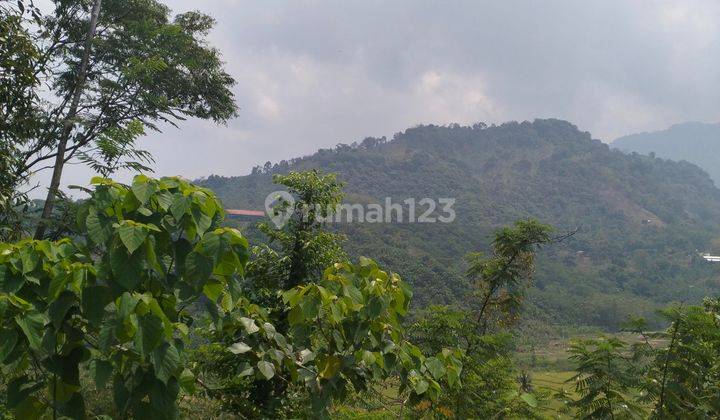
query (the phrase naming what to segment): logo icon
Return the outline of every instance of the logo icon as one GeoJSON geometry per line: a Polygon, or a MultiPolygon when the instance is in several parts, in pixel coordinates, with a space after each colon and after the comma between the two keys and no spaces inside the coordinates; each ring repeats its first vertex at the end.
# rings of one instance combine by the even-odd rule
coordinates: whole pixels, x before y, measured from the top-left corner
{"type": "Polygon", "coordinates": [[[275,191],[267,195],[265,202],[265,209],[266,213],[273,223],[278,229],[282,228],[288,221],[292,214],[294,202],[294,198],[288,191],[275,191]]]}

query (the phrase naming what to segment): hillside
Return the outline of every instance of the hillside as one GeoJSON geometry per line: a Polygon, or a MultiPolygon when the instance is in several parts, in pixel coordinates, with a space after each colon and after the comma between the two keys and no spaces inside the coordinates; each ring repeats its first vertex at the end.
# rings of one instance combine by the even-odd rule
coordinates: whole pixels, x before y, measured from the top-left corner
{"type": "Polygon", "coordinates": [[[661,131],[628,135],[617,139],[611,144],[615,147],[626,152],[637,152],[643,154],[655,153],[658,157],[675,160],[685,160],[701,167],[710,175],[716,185],[720,185],[720,123],[710,124],[695,122],[689,122],[681,124],[676,124],[665,130],[661,131]]]}
{"type": "Polygon", "coordinates": [[[384,202],[386,196],[398,203],[409,197],[455,197],[457,217],[453,223],[401,224],[344,224],[337,227],[348,235],[348,250],[380,260],[414,285],[417,305],[454,302],[465,297],[464,256],[469,252],[486,248],[492,229],[520,218],[533,217],[557,227],[560,233],[578,228],[577,234],[565,242],[542,251],[537,264],[536,287],[531,296],[530,317],[559,324],[583,324],[615,327],[629,312],[650,314],[657,305],[676,300],[697,300],[701,297],[718,293],[720,266],[706,263],[697,256],[700,251],[720,251],[720,193],[706,173],[688,162],[676,162],[616,151],[567,122],[556,120],[538,120],[524,123],[511,122],[498,126],[419,126],[398,134],[391,140],[368,138],[358,144],[346,145],[253,171],[252,175],[236,177],[211,176],[202,182],[216,191],[227,207],[262,209],[266,195],[277,188],[271,184],[271,174],[313,168],[337,173],[346,185],[346,201],[355,203],[384,202]]]}

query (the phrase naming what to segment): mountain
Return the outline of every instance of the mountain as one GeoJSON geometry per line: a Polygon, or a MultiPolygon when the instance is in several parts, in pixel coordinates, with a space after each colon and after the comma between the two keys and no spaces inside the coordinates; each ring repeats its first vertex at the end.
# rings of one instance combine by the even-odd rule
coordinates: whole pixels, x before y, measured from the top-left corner
{"type": "Polygon", "coordinates": [[[684,160],[696,164],[710,174],[716,185],[720,185],[720,123],[711,124],[696,122],[688,122],[674,125],[663,131],[639,133],[626,136],[616,139],[611,145],[623,151],[645,154],[655,153],[658,157],[675,160],[684,160]]]}
{"type": "MultiPolygon", "coordinates": [[[[720,283],[720,266],[707,263],[700,256],[700,252],[720,251],[720,192],[706,173],[693,164],[616,151],[568,122],[553,119],[499,125],[449,126],[421,125],[396,134],[393,139],[367,138],[360,142],[321,150],[312,155],[254,169],[251,175],[235,177],[210,176],[202,182],[217,192],[228,208],[262,209],[266,195],[278,188],[270,182],[272,174],[315,168],[336,173],[346,185],[346,203],[384,203],[387,196],[396,204],[408,198],[455,198],[456,219],[451,223],[347,223],[334,226],[347,235],[350,253],[372,257],[414,284],[416,305],[457,302],[465,299],[468,284],[464,277],[466,253],[486,249],[494,229],[521,218],[533,217],[556,227],[558,234],[578,229],[576,234],[562,243],[544,248],[538,257],[535,284],[530,296],[529,318],[546,323],[595,325],[613,328],[630,313],[650,314],[657,306],[678,300],[697,301],[703,296],[717,293],[720,283]]],[[[248,227],[249,235],[258,234],[248,227]]]]}

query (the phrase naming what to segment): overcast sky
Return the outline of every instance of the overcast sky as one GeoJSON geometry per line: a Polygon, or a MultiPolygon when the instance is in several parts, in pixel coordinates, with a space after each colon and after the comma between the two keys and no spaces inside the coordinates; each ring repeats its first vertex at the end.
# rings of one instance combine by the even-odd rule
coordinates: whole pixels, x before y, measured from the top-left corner
{"type": "MultiPolygon", "coordinates": [[[[674,123],[690,120],[720,122],[720,4],[717,0],[639,1],[354,1],[308,1],[172,0],[165,2],[176,12],[200,8],[218,21],[208,41],[222,52],[229,72],[237,81],[234,91],[241,110],[238,118],[221,127],[205,121],[188,121],[161,134],[150,132],[141,145],[155,154],[157,175],[182,175],[191,179],[212,174],[246,175],[254,165],[313,153],[319,148],[359,140],[368,136],[389,136],[416,124],[487,123],[550,117],[565,119],[605,141],[634,132],[662,129],[674,123]]],[[[78,167],[68,169],[63,184],[85,184],[92,174],[78,167]]]]}

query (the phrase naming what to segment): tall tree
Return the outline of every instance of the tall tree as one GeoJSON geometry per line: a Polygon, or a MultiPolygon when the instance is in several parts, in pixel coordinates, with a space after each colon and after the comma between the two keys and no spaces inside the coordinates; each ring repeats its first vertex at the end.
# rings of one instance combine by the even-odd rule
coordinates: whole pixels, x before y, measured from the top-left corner
{"type": "Polygon", "coordinates": [[[19,144],[32,137],[37,128],[36,113],[37,96],[34,89],[40,83],[35,70],[35,62],[39,53],[29,33],[22,23],[28,17],[39,19],[36,9],[31,5],[26,6],[21,2],[17,4],[0,2],[0,240],[16,239],[20,231],[20,219],[16,209],[18,202],[23,202],[24,192],[18,190],[18,181],[13,172],[18,162],[19,144]]]}
{"type": "MultiPolygon", "coordinates": [[[[85,164],[105,175],[118,169],[149,170],[145,164],[152,159],[149,154],[137,148],[136,141],[145,128],[159,131],[161,123],[175,124],[191,116],[225,123],[237,113],[231,88],[235,81],[225,70],[218,51],[206,44],[205,37],[214,24],[213,18],[198,12],[187,12],[172,17],[169,8],[155,0],[103,0],[101,9],[95,0],[54,0],[52,13],[40,16],[33,25],[41,30],[32,32],[31,41],[37,53],[32,60],[32,71],[41,83],[33,86],[30,94],[36,97],[33,120],[36,130],[29,135],[9,135],[7,142],[18,151],[10,171],[17,185],[27,183],[33,174],[44,169],[52,169],[54,176],[48,192],[47,205],[43,213],[46,217],[52,214],[53,201],[58,192],[64,165],[71,161],[85,164]],[[93,26],[94,12],[98,12],[93,26]]],[[[36,233],[37,238],[44,234],[44,224],[40,224],[36,233]]],[[[31,23],[25,19],[22,24],[25,29],[31,27],[31,23]]]]}
{"type": "Polygon", "coordinates": [[[97,23],[101,5],[101,0],[94,0],[91,13],[79,67],[72,91],[72,97],[69,109],[63,123],[62,131],[59,139],[54,163],[52,176],[44,206],[40,222],[35,233],[35,238],[40,240],[44,236],[46,225],[44,221],[50,217],[59,187],[65,160],[65,155],[67,147],[68,139],[73,128],[74,120],[76,118],[80,99],[83,93],[91,50],[96,31],[97,23]]]}

